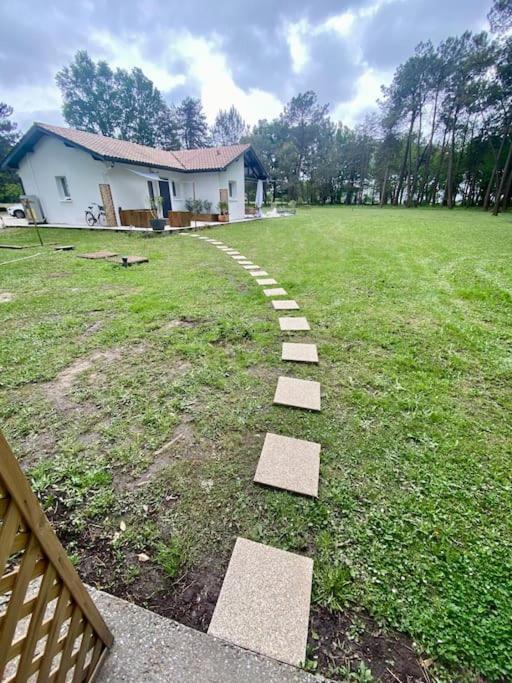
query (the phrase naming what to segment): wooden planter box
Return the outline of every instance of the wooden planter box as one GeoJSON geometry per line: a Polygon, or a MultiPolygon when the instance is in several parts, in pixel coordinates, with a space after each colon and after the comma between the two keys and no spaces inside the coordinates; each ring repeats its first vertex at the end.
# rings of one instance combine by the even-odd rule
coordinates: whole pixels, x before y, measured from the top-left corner
{"type": "Polygon", "coordinates": [[[146,228],[150,228],[150,221],[154,218],[153,213],[149,209],[133,210],[124,210],[120,208],[119,210],[121,225],[124,226],[131,226],[146,228]]]}
{"type": "Polygon", "coordinates": [[[193,221],[210,222],[218,222],[219,219],[218,214],[192,214],[191,216],[191,220],[193,221]]]}
{"type": "Polygon", "coordinates": [[[192,214],[186,211],[168,211],[168,220],[171,227],[190,227],[192,214]]]}

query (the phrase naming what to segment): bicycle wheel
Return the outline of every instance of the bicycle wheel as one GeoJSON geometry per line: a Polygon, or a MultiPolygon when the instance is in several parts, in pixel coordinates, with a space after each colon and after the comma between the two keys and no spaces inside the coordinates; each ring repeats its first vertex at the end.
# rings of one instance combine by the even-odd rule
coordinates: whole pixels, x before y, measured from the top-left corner
{"type": "Polygon", "coordinates": [[[101,226],[106,226],[107,224],[106,215],[104,212],[100,212],[99,216],[98,221],[101,226]]]}
{"type": "Polygon", "coordinates": [[[94,216],[90,211],[86,211],[85,213],[86,223],[90,226],[94,226],[96,223],[97,222],[95,217],[94,216]]]}

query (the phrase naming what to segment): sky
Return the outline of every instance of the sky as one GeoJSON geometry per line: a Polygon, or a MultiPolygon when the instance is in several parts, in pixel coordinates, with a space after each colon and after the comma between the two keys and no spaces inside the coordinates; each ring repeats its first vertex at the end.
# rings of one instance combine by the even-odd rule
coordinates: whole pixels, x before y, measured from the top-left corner
{"type": "Polygon", "coordinates": [[[322,103],[329,103],[331,117],[353,127],[375,108],[383,86],[390,82],[395,68],[411,54],[418,43],[429,39],[435,44],[452,34],[488,29],[486,17],[491,0],[260,0],[251,4],[244,0],[43,0],[24,0],[23,5],[13,2],[0,2],[0,99],[14,108],[14,118],[24,131],[35,121],[63,124],[60,92],[55,83],[55,72],[70,62],[78,49],[86,49],[94,60],[104,59],[113,67],[131,68],[138,65],[155,83],[168,103],[177,103],[187,95],[201,97],[208,120],[212,122],[219,109],[228,109],[233,103],[248,123],[277,116],[286,102],[296,93],[314,89],[322,103]]]}

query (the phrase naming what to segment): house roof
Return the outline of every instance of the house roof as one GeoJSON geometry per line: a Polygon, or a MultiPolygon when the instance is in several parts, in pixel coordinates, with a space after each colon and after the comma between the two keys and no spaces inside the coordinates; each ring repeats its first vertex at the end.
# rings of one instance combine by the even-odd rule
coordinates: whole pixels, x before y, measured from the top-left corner
{"type": "Polygon", "coordinates": [[[32,151],[43,135],[51,135],[60,139],[66,144],[90,152],[95,159],[130,163],[151,167],[185,172],[220,171],[244,154],[250,153],[251,165],[256,161],[259,166],[260,177],[267,178],[264,167],[256,156],[252,147],[248,144],[187,150],[167,151],[76,129],[41,123],[35,123],[5,158],[1,164],[2,168],[16,168],[26,153],[32,151]]]}

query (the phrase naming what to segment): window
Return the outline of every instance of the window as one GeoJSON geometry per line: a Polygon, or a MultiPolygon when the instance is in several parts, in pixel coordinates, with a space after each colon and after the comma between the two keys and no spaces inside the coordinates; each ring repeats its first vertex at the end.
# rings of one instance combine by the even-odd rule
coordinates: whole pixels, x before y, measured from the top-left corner
{"type": "Polygon", "coordinates": [[[228,185],[229,191],[229,198],[232,199],[236,199],[237,193],[237,185],[236,181],[229,181],[228,185]]]}
{"type": "Polygon", "coordinates": [[[65,176],[57,176],[56,179],[57,187],[61,201],[70,201],[71,197],[68,184],[65,176]]]}
{"type": "Polygon", "coordinates": [[[171,181],[172,192],[172,196],[175,198],[179,197],[178,196],[178,189],[177,184],[175,181],[171,181]]]}

